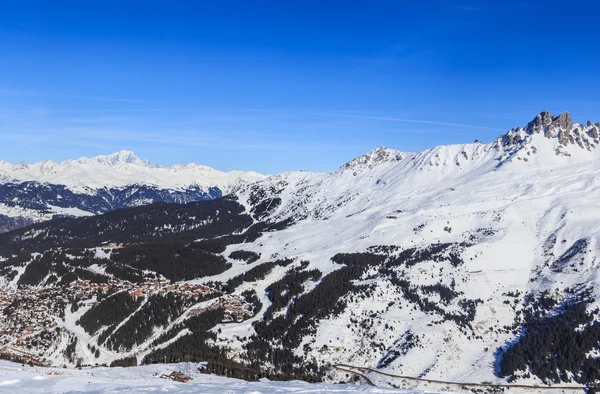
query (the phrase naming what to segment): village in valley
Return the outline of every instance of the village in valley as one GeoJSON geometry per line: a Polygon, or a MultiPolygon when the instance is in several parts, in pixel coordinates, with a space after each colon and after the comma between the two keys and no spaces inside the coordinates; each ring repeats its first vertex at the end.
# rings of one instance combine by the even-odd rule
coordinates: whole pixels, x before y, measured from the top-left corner
{"type": "MultiPolygon", "coordinates": [[[[32,341],[38,346],[46,347],[50,345],[52,335],[38,335],[64,326],[65,313],[74,313],[83,305],[92,307],[98,304],[98,295],[102,294],[106,296],[124,291],[134,298],[171,293],[178,297],[195,303],[207,299],[214,290],[203,284],[173,283],[165,279],[155,279],[136,284],[125,281],[110,280],[106,283],[95,283],[85,280],[76,280],[65,286],[23,286],[16,288],[0,288],[0,311],[2,318],[0,325],[0,359],[25,360],[37,365],[46,365],[45,360],[28,353],[32,341]]],[[[227,320],[236,320],[247,313],[240,297],[229,297],[225,307],[227,320]]]]}

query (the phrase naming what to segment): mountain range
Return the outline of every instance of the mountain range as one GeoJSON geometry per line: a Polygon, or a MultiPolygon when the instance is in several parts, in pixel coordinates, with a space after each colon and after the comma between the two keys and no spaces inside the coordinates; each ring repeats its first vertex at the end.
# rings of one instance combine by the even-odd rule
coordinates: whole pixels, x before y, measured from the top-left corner
{"type": "Polygon", "coordinates": [[[128,365],[163,362],[207,361],[211,370],[231,377],[344,381],[351,379],[331,366],[342,363],[400,375],[461,382],[594,385],[600,377],[599,247],[600,123],[574,123],[567,112],[556,115],[543,111],[524,127],[512,129],[492,142],[437,146],[415,154],[380,147],[327,173],[296,172],[265,176],[252,173],[223,174],[198,166],[156,168],[128,153],[71,162],[29,165],[0,165],[5,183],[0,186],[0,199],[11,216],[39,221],[0,235],[0,294],[5,322],[0,334],[0,356],[47,365],[128,365]],[[136,195],[140,189],[182,193],[180,199],[138,198],[122,204],[86,205],[80,202],[56,203],[68,196],[97,196],[119,190],[136,195]],[[205,183],[192,174],[218,174],[205,183]],[[179,174],[161,184],[162,174],[179,174]],[[65,216],[43,221],[58,213],[57,206],[65,216]],[[17,200],[5,190],[17,190],[17,200]]]}
{"type": "Polygon", "coordinates": [[[261,180],[265,177],[259,173],[238,171],[222,172],[209,167],[191,163],[186,165],[175,165],[168,167],[154,165],[146,160],[142,160],[130,151],[120,151],[113,154],[60,162],[46,161],[33,164],[24,163],[12,164],[0,160],[0,179],[4,182],[14,182],[33,181],[41,183],[59,184],[64,185],[74,191],[91,191],[103,188],[120,188],[137,183],[167,189],[179,189],[186,188],[192,185],[202,188],[216,187],[225,191],[237,182],[244,182],[261,180]]]}
{"type": "Polygon", "coordinates": [[[240,171],[222,172],[209,167],[193,164],[164,167],[153,165],[129,151],[121,151],[110,155],[59,162],[46,161],[33,164],[0,162],[0,231],[6,231],[31,223],[50,219],[57,216],[83,216],[107,212],[116,209],[143,205],[158,202],[184,203],[215,198],[227,194],[240,184],[261,180],[266,177],[256,172],[244,172],[240,171]]]}

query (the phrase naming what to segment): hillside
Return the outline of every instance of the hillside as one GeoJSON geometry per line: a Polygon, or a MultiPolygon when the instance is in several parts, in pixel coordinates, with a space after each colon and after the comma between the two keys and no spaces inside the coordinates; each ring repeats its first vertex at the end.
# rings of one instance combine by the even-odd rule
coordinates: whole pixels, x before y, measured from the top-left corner
{"type": "Polygon", "coordinates": [[[0,269],[5,326],[0,335],[4,356],[58,366],[84,364],[124,365],[156,362],[205,361],[217,372],[227,369],[234,377],[339,381],[344,376],[329,367],[336,363],[370,367],[400,375],[464,382],[514,382],[536,384],[571,382],[591,384],[600,378],[597,356],[600,343],[598,264],[600,204],[595,197],[600,191],[599,123],[576,124],[567,113],[555,116],[543,111],[524,127],[513,129],[492,142],[440,146],[414,154],[379,148],[328,173],[289,173],[270,176],[259,182],[239,185],[226,197],[183,205],[157,204],[82,218],[66,218],[37,224],[0,235],[0,269]]]}

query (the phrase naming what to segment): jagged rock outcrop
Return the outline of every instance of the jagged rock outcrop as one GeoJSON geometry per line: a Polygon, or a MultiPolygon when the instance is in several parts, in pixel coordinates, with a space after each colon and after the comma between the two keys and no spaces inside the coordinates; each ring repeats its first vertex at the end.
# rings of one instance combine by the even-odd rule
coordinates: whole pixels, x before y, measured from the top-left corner
{"type": "Polygon", "coordinates": [[[351,170],[356,172],[366,169],[373,168],[381,163],[388,162],[398,162],[404,159],[409,154],[384,147],[379,147],[367,153],[352,160],[341,167],[340,170],[343,171],[351,170]]]}
{"type": "Polygon", "coordinates": [[[575,145],[584,150],[590,151],[599,144],[599,125],[588,121],[586,125],[574,123],[570,115],[567,111],[563,112],[559,115],[554,115],[544,110],[523,128],[519,127],[511,130],[500,138],[500,144],[506,148],[514,148],[531,142],[533,137],[540,134],[546,138],[557,142],[553,149],[556,155],[569,156],[573,154],[564,148],[575,145]]]}
{"type": "Polygon", "coordinates": [[[531,122],[529,122],[525,128],[525,131],[529,134],[538,133],[542,131],[549,125],[552,123],[554,117],[548,111],[544,110],[538,114],[531,122]]]}

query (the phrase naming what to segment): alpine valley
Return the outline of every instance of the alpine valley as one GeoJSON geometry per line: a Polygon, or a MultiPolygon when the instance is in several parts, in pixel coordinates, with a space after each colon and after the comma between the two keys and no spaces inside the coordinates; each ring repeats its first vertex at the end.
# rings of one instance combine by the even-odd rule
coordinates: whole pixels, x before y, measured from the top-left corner
{"type": "Polygon", "coordinates": [[[337,364],[366,367],[392,374],[460,382],[593,385],[600,377],[600,198],[600,123],[574,124],[567,112],[556,116],[543,111],[523,128],[512,129],[492,142],[440,146],[414,154],[380,147],[328,173],[293,172],[264,177],[255,173],[223,173],[201,166],[154,167],[129,153],[58,163],[0,165],[0,200],[8,231],[0,235],[0,352],[3,358],[48,366],[129,365],[187,361],[206,362],[209,371],[239,378],[301,379],[310,381],[349,382],[353,376],[333,367],[337,364]]]}

